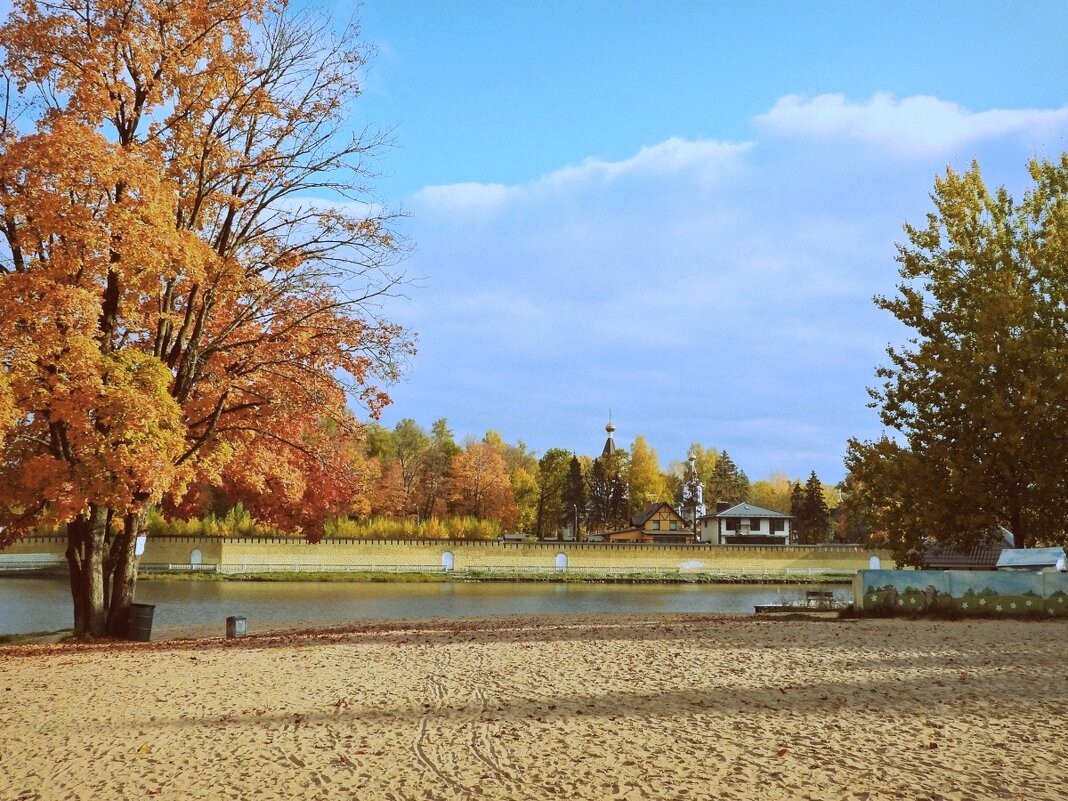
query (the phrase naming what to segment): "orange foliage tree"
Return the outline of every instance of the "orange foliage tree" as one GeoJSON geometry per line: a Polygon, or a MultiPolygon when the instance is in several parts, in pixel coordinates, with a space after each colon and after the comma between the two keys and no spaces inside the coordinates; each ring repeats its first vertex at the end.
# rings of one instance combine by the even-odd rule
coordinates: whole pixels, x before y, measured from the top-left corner
{"type": "Polygon", "coordinates": [[[450,512],[456,515],[469,515],[478,519],[495,520],[506,530],[515,527],[519,514],[505,462],[501,456],[489,443],[472,441],[452,457],[446,485],[446,491],[450,512]]]}
{"type": "Polygon", "coordinates": [[[345,409],[348,396],[358,398],[373,417],[389,399],[376,385],[395,377],[397,362],[412,350],[408,335],[378,317],[378,303],[400,280],[393,270],[401,249],[366,189],[366,161],[384,142],[378,135],[349,133],[348,119],[362,61],[354,27],[333,35],[327,23],[261,0],[60,0],[47,4],[18,0],[0,32],[7,82],[0,133],[0,406],[0,521],[0,546],[41,525],[66,524],[76,634],[122,633],[136,575],[135,543],[147,505],[187,503],[190,485],[225,486],[265,522],[317,536],[325,517],[353,504],[365,477],[352,457],[361,426],[345,409]]]}

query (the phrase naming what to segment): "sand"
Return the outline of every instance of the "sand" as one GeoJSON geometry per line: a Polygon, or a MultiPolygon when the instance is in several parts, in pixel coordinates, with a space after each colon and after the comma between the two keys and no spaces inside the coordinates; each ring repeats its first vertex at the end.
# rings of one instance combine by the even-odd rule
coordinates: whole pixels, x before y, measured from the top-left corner
{"type": "Polygon", "coordinates": [[[1068,621],[799,621],[651,616],[639,618],[557,618],[397,624],[244,638],[80,646],[38,645],[0,649],[0,799],[870,799],[1062,799],[1068,796],[1068,621]]]}

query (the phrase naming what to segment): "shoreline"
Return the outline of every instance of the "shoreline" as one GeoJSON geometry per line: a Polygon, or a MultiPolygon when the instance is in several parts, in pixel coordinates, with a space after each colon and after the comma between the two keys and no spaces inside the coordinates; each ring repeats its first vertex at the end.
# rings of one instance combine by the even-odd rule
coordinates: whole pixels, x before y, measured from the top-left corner
{"type": "MultiPolygon", "coordinates": [[[[494,582],[609,584],[703,584],[707,585],[762,584],[824,584],[847,585],[852,584],[852,575],[845,573],[816,573],[812,574],[772,572],[766,573],[647,573],[640,571],[629,573],[607,573],[498,571],[488,572],[473,570],[442,572],[355,570],[333,571],[298,571],[238,572],[186,571],[147,571],[138,573],[138,581],[219,581],[242,582],[401,583],[494,582]]],[[[0,573],[1,578],[28,578],[69,579],[67,569],[42,569],[14,571],[0,573]]]]}
{"type": "Polygon", "coordinates": [[[1068,650],[1068,620],[1029,626],[1014,620],[912,620],[776,621],[749,615],[645,615],[525,616],[521,617],[403,621],[282,631],[242,638],[21,646],[0,660],[0,688],[13,702],[0,707],[5,733],[5,771],[0,774],[0,797],[32,800],[167,797],[204,801],[220,798],[404,801],[411,799],[615,799],[868,799],[1015,799],[1052,801],[1065,795],[1060,768],[1068,741],[1061,724],[1068,712],[1063,656],[1068,650]]]}

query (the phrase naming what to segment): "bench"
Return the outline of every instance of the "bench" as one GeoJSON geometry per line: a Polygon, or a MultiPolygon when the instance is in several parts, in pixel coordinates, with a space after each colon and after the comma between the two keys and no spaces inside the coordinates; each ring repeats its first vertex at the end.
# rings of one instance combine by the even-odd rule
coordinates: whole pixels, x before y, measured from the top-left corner
{"type": "Polygon", "coordinates": [[[805,604],[809,607],[826,607],[834,605],[834,595],[833,591],[818,590],[816,591],[806,591],[805,596],[805,604]]]}

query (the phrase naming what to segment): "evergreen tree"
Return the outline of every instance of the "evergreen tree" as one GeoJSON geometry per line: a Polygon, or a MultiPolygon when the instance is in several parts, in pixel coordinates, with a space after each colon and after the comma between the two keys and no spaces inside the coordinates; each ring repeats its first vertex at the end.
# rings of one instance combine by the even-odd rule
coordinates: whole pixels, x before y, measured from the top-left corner
{"type": "Polygon", "coordinates": [[[814,470],[805,484],[803,508],[806,523],[807,539],[808,544],[819,544],[826,541],[830,519],[830,513],[824,497],[822,485],[814,470]]]}
{"type": "Polygon", "coordinates": [[[629,522],[628,507],[628,484],[627,480],[629,461],[627,452],[618,449],[612,453],[604,455],[594,460],[589,474],[589,523],[592,530],[608,531],[623,528],[629,522]]]}
{"type": "MultiPolygon", "coordinates": [[[[538,462],[537,484],[538,488],[535,523],[535,534],[539,540],[555,534],[562,526],[573,520],[573,510],[565,499],[568,487],[570,454],[562,449],[552,448],[547,451],[538,462]]],[[[581,473],[578,480],[581,486],[581,473]]]]}
{"type": "Polygon", "coordinates": [[[587,500],[586,483],[581,464],[577,456],[572,455],[569,465],[563,493],[564,515],[574,528],[573,534],[576,540],[581,540],[581,521],[587,517],[587,500]]]}
{"type": "Polygon", "coordinates": [[[790,513],[794,518],[792,522],[793,536],[793,542],[797,544],[804,544],[808,542],[808,534],[805,504],[805,495],[800,482],[795,482],[791,491],[790,506],[790,513]]]}
{"type": "Polygon", "coordinates": [[[725,502],[732,506],[747,500],[749,491],[749,481],[747,477],[734,463],[728,453],[724,450],[719,455],[715,462],[715,466],[709,484],[709,494],[707,499],[709,503],[725,502]]]}

